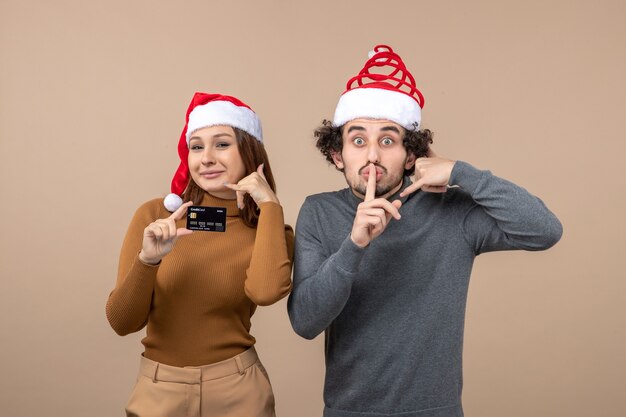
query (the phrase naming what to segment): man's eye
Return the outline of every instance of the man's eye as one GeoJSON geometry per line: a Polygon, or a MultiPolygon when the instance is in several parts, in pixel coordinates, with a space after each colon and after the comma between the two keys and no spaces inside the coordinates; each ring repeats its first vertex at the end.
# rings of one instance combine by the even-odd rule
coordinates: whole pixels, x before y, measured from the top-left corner
{"type": "Polygon", "coordinates": [[[365,143],[363,139],[359,137],[358,137],[354,139],[353,142],[356,145],[363,145],[365,143]]]}
{"type": "Polygon", "coordinates": [[[387,138],[383,138],[381,142],[384,145],[388,145],[386,146],[393,144],[393,140],[391,138],[385,137],[387,138]]]}

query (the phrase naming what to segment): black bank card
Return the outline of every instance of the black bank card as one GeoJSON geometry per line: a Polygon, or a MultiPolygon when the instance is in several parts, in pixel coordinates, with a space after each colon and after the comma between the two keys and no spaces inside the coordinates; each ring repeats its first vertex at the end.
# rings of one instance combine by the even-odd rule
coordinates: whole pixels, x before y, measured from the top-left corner
{"type": "Polygon", "coordinates": [[[187,229],[192,230],[206,231],[225,232],[226,222],[226,208],[220,207],[198,206],[190,206],[187,210],[187,229]]]}

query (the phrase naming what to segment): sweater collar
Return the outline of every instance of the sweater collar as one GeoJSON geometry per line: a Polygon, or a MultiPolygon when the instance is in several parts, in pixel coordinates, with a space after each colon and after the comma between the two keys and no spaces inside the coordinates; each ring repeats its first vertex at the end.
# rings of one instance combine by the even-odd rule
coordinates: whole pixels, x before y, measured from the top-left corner
{"type": "Polygon", "coordinates": [[[227,217],[235,217],[240,215],[240,211],[237,205],[237,199],[222,199],[205,192],[201,204],[202,206],[221,207],[226,208],[227,212],[227,217]]]}

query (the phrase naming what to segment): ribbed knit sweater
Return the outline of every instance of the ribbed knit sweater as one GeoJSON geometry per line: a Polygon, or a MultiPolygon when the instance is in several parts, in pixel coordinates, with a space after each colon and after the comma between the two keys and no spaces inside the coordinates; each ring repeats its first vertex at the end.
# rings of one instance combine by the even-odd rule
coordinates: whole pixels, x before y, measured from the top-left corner
{"type": "MultiPolygon", "coordinates": [[[[146,357],[155,361],[174,366],[197,366],[218,362],[243,352],[255,343],[255,338],[250,334],[251,320],[257,305],[269,305],[286,296],[291,288],[291,268],[293,257],[293,230],[284,224],[282,206],[272,202],[260,204],[260,215],[257,228],[250,228],[243,223],[235,200],[222,200],[206,193],[201,205],[227,208],[226,232],[196,231],[177,240],[172,251],[156,266],[145,265],[137,257],[142,247],[143,233],[146,226],[157,219],[168,217],[172,214],[165,210],[162,199],[154,199],[142,205],[136,212],[129,226],[121,251],[117,281],[106,305],[106,314],[112,328],[121,335],[137,332],[147,325],[146,336],[142,341],[146,357]]],[[[185,227],[186,221],[185,217],[177,222],[177,227],[185,227]]]]}

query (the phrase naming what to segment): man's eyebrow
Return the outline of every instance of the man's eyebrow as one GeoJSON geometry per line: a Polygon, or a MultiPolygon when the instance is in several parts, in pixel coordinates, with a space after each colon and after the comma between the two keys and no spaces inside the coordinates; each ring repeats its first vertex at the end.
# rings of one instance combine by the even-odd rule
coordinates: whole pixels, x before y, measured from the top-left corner
{"type": "Polygon", "coordinates": [[[356,125],[352,125],[348,130],[348,134],[354,130],[365,131],[366,129],[364,127],[356,125]]]}
{"type": "Polygon", "coordinates": [[[392,131],[398,133],[396,134],[400,134],[400,132],[398,128],[394,126],[385,126],[380,129],[382,131],[392,131]]]}

